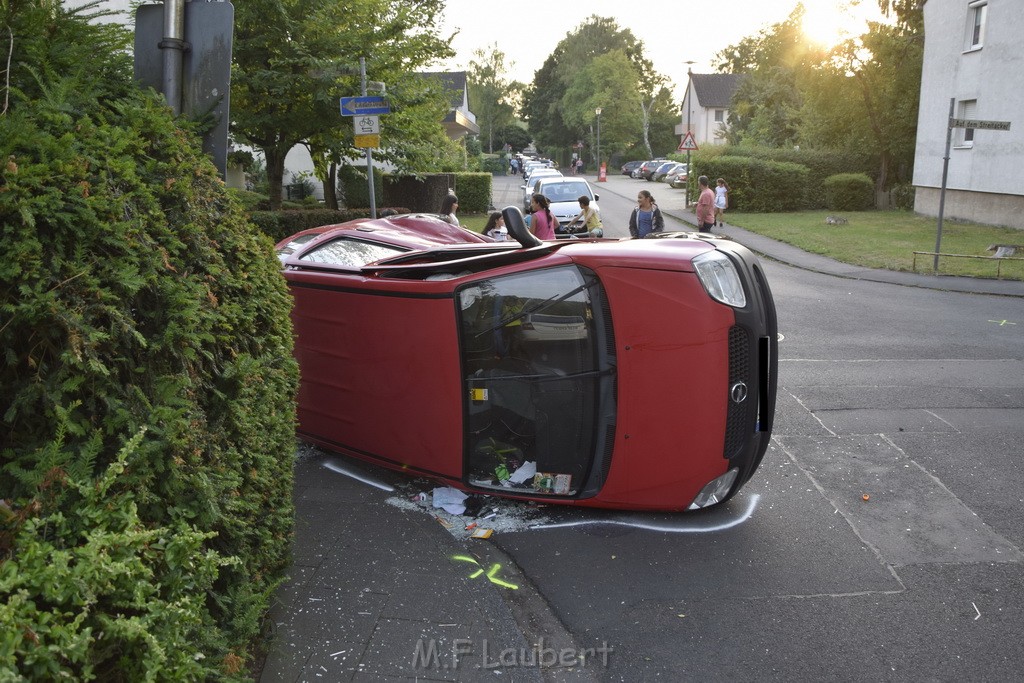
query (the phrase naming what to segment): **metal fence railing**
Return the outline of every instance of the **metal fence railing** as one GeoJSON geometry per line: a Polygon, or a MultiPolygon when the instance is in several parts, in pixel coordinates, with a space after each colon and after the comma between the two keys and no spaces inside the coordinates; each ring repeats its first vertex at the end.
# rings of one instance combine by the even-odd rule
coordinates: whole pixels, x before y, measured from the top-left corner
{"type": "MultiPolygon", "coordinates": [[[[918,255],[945,258],[956,258],[975,259],[985,261],[996,261],[996,278],[1001,279],[1001,264],[1004,262],[1017,262],[1024,261],[1024,258],[1014,257],[984,256],[920,251],[914,251],[913,256],[912,270],[916,273],[916,263],[918,255]]],[[[939,258],[935,258],[936,264],[939,258]]]]}

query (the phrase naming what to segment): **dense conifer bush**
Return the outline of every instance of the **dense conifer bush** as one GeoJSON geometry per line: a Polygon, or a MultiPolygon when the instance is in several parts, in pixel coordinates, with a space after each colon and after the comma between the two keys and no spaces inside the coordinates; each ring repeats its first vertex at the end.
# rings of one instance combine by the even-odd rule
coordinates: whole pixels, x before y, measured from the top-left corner
{"type": "Polygon", "coordinates": [[[191,134],[156,97],[133,86],[127,34],[112,24],[91,24],[59,4],[11,0],[0,8],[0,52],[13,55],[0,87],[0,324],[0,680],[15,672],[30,679],[179,680],[244,676],[248,649],[287,561],[293,518],[291,490],[296,372],[289,319],[290,301],[268,238],[250,225],[191,134]]]}

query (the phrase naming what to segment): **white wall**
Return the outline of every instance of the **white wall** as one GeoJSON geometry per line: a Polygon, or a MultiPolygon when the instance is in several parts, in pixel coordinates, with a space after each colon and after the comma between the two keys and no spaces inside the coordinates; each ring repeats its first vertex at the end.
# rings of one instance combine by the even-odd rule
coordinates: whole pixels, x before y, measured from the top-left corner
{"type": "Polygon", "coordinates": [[[1019,0],[989,0],[983,47],[969,50],[968,32],[971,14],[968,0],[928,0],[924,6],[925,46],[913,184],[921,188],[917,193],[915,211],[937,216],[939,191],[941,183],[950,100],[955,99],[954,118],[960,117],[959,103],[964,100],[977,100],[976,119],[1012,122],[1010,131],[976,130],[972,147],[957,143],[962,137],[961,129],[954,129],[949,164],[945,213],[947,217],[1024,228],[1024,183],[1020,177],[1024,163],[1024,52],[1019,39],[1024,31],[1024,3],[1019,0]]]}

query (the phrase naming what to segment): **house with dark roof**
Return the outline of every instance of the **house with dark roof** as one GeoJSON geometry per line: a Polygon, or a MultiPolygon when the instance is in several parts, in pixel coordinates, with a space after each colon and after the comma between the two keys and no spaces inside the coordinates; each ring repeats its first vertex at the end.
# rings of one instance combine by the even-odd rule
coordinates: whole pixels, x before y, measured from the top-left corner
{"type": "Polygon", "coordinates": [[[682,105],[681,123],[675,130],[680,137],[690,130],[698,146],[709,144],[725,144],[725,132],[728,127],[728,113],[731,100],[744,76],[743,74],[699,74],[688,72],[688,82],[682,105]]]}
{"type": "Polygon", "coordinates": [[[449,138],[455,141],[469,135],[477,135],[480,131],[475,115],[469,110],[467,72],[423,72],[418,75],[424,78],[436,79],[443,89],[449,96],[451,109],[442,121],[449,138]]]}

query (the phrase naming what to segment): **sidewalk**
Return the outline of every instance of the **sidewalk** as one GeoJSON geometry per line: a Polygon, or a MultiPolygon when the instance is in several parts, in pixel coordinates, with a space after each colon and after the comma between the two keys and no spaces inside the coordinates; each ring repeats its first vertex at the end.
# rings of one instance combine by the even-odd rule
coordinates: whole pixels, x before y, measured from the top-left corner
{"type": "MultiPolygon", "coordinates": [[[[803,269],[839,277],[956,292],[1024,297],[1024,282],[1014,281],[902,272],[868,268],[847,264],[822,256],[805,252],[796,247],[753,233],[732,225],[726,224],[713,231],[731,238],[766,258],[803,269]]],[[[638,188],[651,191],[664,215],[696,227],[696,218],[692,207],[686,208],[684,190],[672,188],[665,184],[633,179],[620,173],[610,173],[606,182],[598,183],[588,177],[597,192],[609,192],[632,200],[638,188]]]]}
{"type": "Polygon", "coordinates": [[[408,501],[408,490],[418,485],[407,477],[302,446],[295,467],[296,524],[290,580],[276,591],[269,615],[268,651],[258,680],[264,683],[287,681],[593,681],[596,677],[585,669],[566,667],[542,669],[537,661],[548,661],[565,650],[576,651],[572,639],[514,565],[488,540],[460,539],[413,503],[398,505],[387,500],[408,501]]]}

